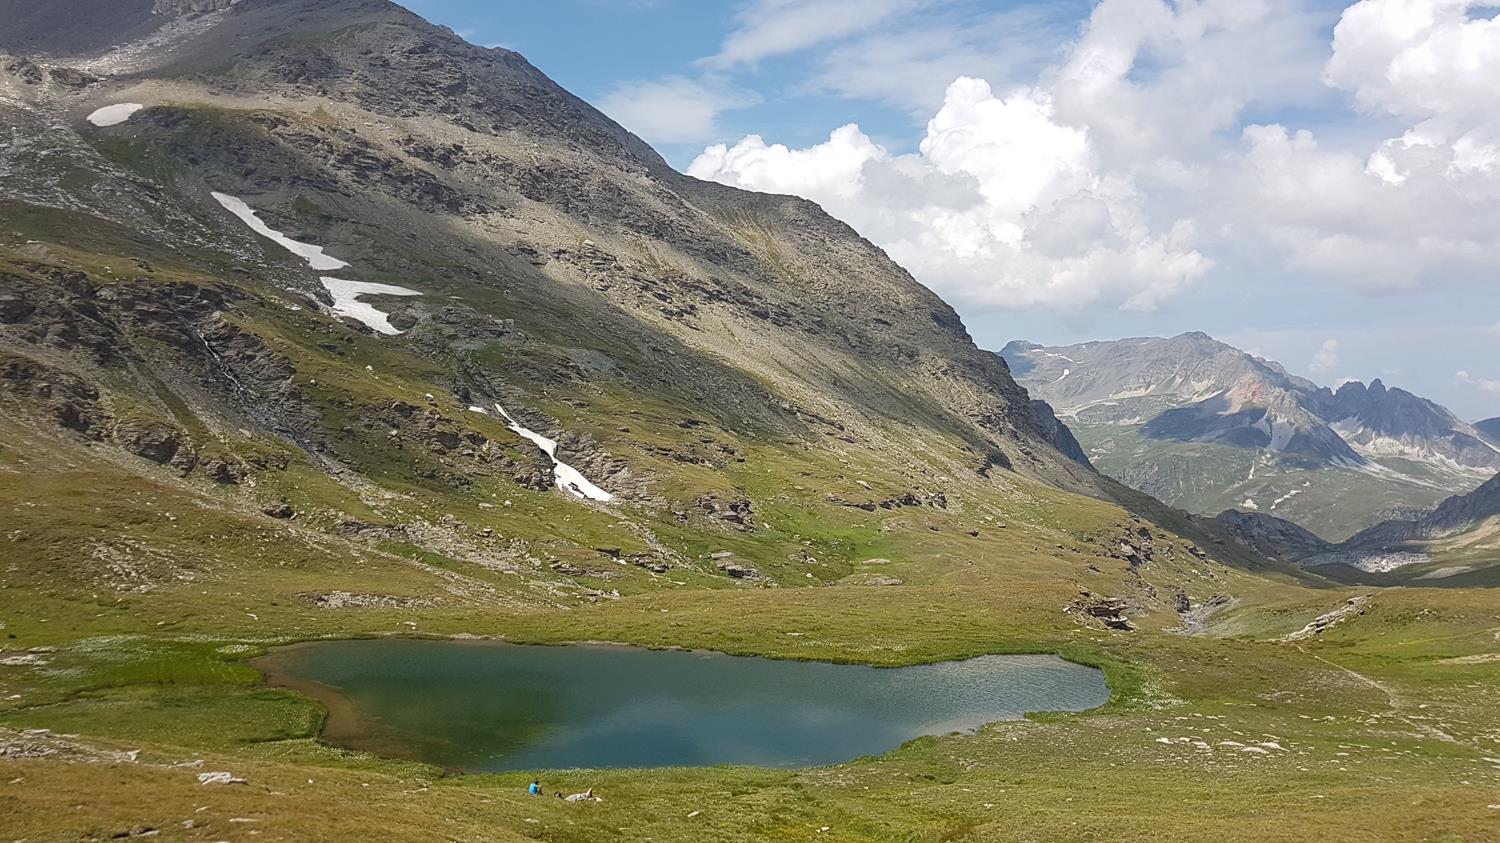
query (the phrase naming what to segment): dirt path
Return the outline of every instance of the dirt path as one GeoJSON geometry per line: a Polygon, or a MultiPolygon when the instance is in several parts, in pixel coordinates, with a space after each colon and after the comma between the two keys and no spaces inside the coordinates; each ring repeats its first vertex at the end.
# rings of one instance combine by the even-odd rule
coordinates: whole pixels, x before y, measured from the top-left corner
{"type": "Polygon", "coordinates": [[[1297,649],[1302,653],[1322,663],[1340,671],[1362,683],[1379,691],[1386,697],[1387,703],[1398,719],[1420,733],[1432,738],[1478,751],[1479,747],[1458,738],[1432,725],[1415,721],[1400,713],[1415,707],[1389,685],[1371,677],[1311,652],[1304,646],[1298,645],[1297,649]]]}

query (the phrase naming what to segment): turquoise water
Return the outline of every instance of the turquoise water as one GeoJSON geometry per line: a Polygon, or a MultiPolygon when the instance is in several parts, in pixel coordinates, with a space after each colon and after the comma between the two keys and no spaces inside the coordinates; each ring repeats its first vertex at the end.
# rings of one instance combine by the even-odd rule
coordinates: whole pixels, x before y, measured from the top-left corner
{"type": "Polygon", "coordinates": [[[453,641],[369,640],[312,643],[277,650],[256,662],[273,683],[314,694],[331,709],[324,739],[344,746],[470,771],[736,764],[781,767],[821,765],[886,752],[915,737],[960,731],[1042,710],[1080,711],[1106,703],[1108,693],[1101,672],[1050,656],[996,656],[894,669],[609,646],[544,647],[453,641]]]}

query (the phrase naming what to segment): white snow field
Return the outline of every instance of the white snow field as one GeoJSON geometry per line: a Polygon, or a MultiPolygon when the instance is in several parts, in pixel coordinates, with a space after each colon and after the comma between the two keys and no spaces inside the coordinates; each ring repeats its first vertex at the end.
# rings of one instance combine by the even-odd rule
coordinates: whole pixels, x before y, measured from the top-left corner
{"type": "MultiPolygon", "coordinates": [[[[499,403],[495,403],[494,407],[507,423],[507,427],[513,432],[534,444],[552,460],[554,467],[554,478],[557,486],[564,491],[578,498],[606,502],[614,500],[614,495],[598,487],[570,465],[559,460],[556,455],[557,442],[528,429],[518,423],[499,403]]],[[[488,414],[484,408],[475,406],[468,408],[474,412],[488,414]]]]}
{"type": "Polygon", "coordinates": [[[88,122],[98,127],[105,127],[114,126],[125,122],[137,112],[143,109],[144,105],[137,103],[120,103],[101,108],[91,113],[87,118],[88,122]]]}
{"type": "Polygon", "coordinates": [[[257,233],[273,241],[307,261],[312,269],[322,271],[333,270],[349,267],[348,263],[326,254],[322,247],[295,241],[266,225],[248,205],[239,198],[213,191],[212,196],[222,206],[236,216],[257,233]]]}
{"type": "Polygon", "coordinates": [[[363,295],[421,296],[419,292],[407,288],[391,285],[353,281],[324,276],[320,280],[334,300],[331,309],[336,315],[350,317],[364,324],[381,335],[394,336],[403,333],[389,323],[389,315],[358,299],[363,295]]]}

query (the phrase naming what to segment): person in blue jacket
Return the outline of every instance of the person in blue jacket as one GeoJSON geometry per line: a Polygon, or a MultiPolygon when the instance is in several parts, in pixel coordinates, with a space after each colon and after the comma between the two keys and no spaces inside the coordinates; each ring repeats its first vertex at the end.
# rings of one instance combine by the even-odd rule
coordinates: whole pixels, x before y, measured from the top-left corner
{"type": "Polygon", "coordinates": [[[542,792],[539,780],[534,780],[529,786],[528,791],[529,795],[534,796],[542,795],[542,792]]]}

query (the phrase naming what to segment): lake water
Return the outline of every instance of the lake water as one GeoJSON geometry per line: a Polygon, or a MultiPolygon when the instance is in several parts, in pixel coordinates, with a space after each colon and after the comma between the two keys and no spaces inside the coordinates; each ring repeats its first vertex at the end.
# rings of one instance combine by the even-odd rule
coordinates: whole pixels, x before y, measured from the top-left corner
{"type": "Polygon", "coordinates": [[[1104,704],[1109,696],[1101,672],[1050,656],[987,656],[961,661],[897,668],[770,660],[702,652],[658,651],[619,646],[527,646],[465,641],[362,640],[313,643],[278,649],[255,662],[272,683],[314,695],[331,709],[323,738],[338,745],[470,771],[736,764],[781,767],[821,765],[886,752],[915,737],[961,731],[1035,711],[1080,711],[1104,704]]]}

